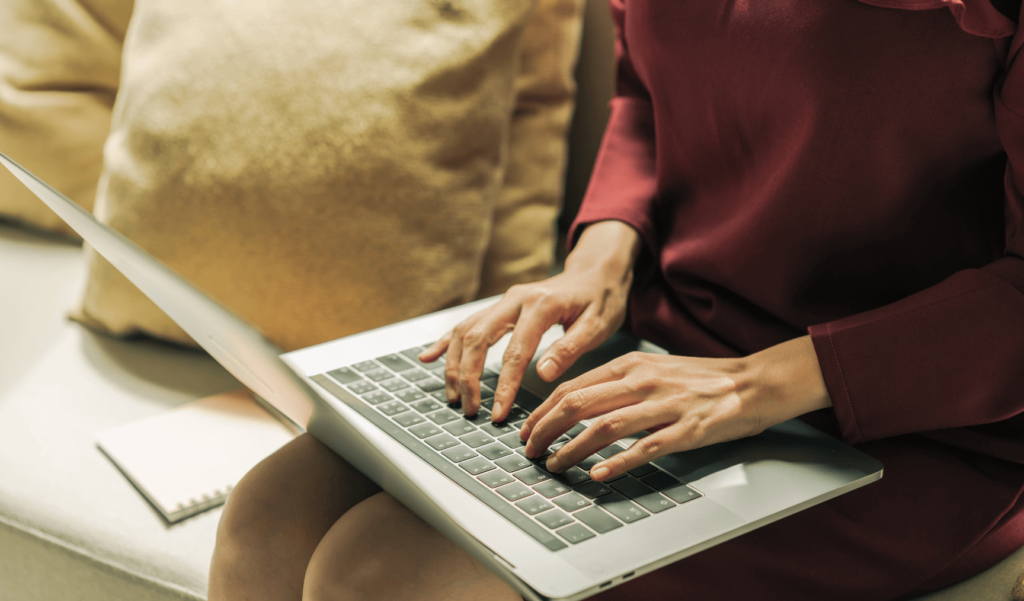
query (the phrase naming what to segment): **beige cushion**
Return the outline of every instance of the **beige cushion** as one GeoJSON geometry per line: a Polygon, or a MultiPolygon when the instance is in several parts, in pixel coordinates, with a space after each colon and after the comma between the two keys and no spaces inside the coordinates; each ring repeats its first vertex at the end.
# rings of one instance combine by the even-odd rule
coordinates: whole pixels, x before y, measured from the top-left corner
{"type": "MultiPolygon", "coordinates": [[[[580,1],[476,0],[416,3],[339,0],[233,2],[229,0],[139,0],[125,42],[123,71],[97,199],[97,214],[192,281],[254,323],[285,349],[297,348],[451,306],[543,275],[551,262],[551,230],[559,199],[572,91],[570,76],[578,41],[580,1]]],[[[116,334],[144,333],[185,343],[187,336],[105,262],[94,255],[79,320],[116,334]]]]}
{"type": "Polygon", "coordinates": [[[575,89],[573,70],[579,51],[583,3],[576,0],[542,0],[531,17],[524,33],[520,53],[521,58],[516,84],[516,104],[511,124],[508,162],[501,194],[495,207],[493,231],[485,259],[479,297],[502,293],[513,284],[540,279],[548,275],[555,241],[555,223],[561,204],[566,156],[567,129],[573,114],[575,89]]]}
{"type": "MultiPolygon", "coordinates": [[[[0,149],[86,208],[91,208],[102,163],[102,144],[107,135],[119,75],[121,45],[131,12],[131,0],[4,0],[0,6],[0,149]]],[[[0,170],[0,216],[21,220],[35,226],[65,233],[70,231],[57,217],[5,170],[0,170]]]]}

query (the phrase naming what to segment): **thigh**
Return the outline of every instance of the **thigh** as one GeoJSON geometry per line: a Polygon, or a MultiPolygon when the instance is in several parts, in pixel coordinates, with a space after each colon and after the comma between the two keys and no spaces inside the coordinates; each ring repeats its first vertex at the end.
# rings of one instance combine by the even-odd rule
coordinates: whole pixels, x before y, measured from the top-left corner
{"type": "Polygon", "coordinates": [[[1003,499],[979,499],[968,491],[993,489],[991,482],[1024,475],[1020,467],[1007,466],[1002,470],[980,464],[983,458],[968,459],[943,447],[908,438],[872,442],[861,447],[884,463],[886,473],[881,480],[697,554],[594,597],[598,601],[684,599],[695,601],[755,597],[762,600],[813,601],[824,599],[839,601],[867,601],[911,598],[943,587],[987,568],[1024,543],[1020,527],[1007,542],[994,531],[1024,521],[1024,515],[1000,521],[1007,507],[1014,507],[1016,485],[1004,487],[1003,499]],[[962,568],[960,559],[975,549],[987,558],[962,568]],[[1003,542],[1002,554],[985,547],[989,541],[1003,542]]]}
{"type": "Polygon", "coordinates": [[[304,587],[305,601],[415,599],[419,601],[440,600],[450,601],[486,599],[490,601],[521,601],[521,597],[503,581],[387,494],[380,493],[353,507],[334,525],[321,542],[309,564],[304,587]]]}

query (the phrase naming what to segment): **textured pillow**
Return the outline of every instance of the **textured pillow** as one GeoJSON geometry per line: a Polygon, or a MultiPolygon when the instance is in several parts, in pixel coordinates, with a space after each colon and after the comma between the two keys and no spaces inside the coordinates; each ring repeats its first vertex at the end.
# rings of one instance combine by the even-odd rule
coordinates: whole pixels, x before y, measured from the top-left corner
{"type": "MultiPolygon", "coordinates": [[[[102,147],[108,131],[120,69],[121,46],[132,8],[131,0],[2,0],[0,4],[0,150],[28,168],[83,206],[91,209],[102,164],[102,147]]],[[[68,227],[5,169],[0,172],[0,216],[20,220],[35,226],[71,234],[68,227]]]]}
{"type": "MultiPolygon", "coordinates": [[[[418,2],[333,0],[236,2],[232,0],[138,0],[126,40],[122,76],[97,199],[96,214],[257,326],[285,349],[298,348],[461,303],[543,274],[551,262],[552,221],[558,205],[572,92],[570,76],[579,36],[580,1],[464,0],[418,2]]],[[[189,338],[104,261],[93,255],[87,289],[76,318],[115,334],[144,333],[182,343],[189,338]]]]}

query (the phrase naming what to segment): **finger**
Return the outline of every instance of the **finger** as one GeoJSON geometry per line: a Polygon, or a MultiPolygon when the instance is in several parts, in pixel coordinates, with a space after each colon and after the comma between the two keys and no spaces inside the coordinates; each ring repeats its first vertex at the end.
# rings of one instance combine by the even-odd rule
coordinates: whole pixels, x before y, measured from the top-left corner
{"type": "Polygon", "coordinates": [[[462,356],[462,333],[467,326],[467,322],[462,322],[454,329],[448,346],[444,373],[446,396],[449,403],[456,403],[459,399],[458,381],[462,356]]]}
{"type": "Polygon", "coordinates": [[[529,438],[539,422],[563,400],[566,396],[588,387],[619,380],[626,376],[631,365],[620,358],[596,368],[558,386],[554,392],[535,410],[531,414],[521,426],[520,439],[525,442],[529,438]]]}
{"type": "Polygon", "coordinates": [[[647,402],[625,407],[603,415],[592,422],[583,433],[557,450],[547,461],[548,471],[561,472],[600,451],[624,437],[632,435],[651,427],[665,424],[672,421],[674,415],[669,407],[662,403],[654,402],[647,402]]]}
{"type": "Polygon", "coordinates": [[[452,338],[452,331],[449,331],[440,339],[431,345],[417,356],[418,360],[424,363],[431,363],[439,358],[446,350],[452,338]]]}
{"type": "Polygon", "coordinates": [[[620,379],[612,382],[606,382],[580,388],[563,396],[556,406],[537,422],[528,438],[524,451],[529,458],[536,457],[560,436],[582,420],[604,414],[628,405],[642,401],[642,396],[629,388],[620,379]]]}
{"type": "Polygon", "coordinates": [[[486,359],[487,350],[511,329],[515,314],[499,314],[483,317],[467,330],[463,338],[462,356],[458,379],[460,396],[463,404],[463,413],[468,416],[475,416],[480,408],[480,379],[486,359]]]}
{"type": "Polygon", "coordinates": [[[512,336],[503,356],[502,365],[495,393],[492,417],[495,421],[502,421],[510,410],[523,378],[544,333],[559,320],[558,306],[551,304],[528,309],[524,307],[513,330],[512,336]]]}
{"type": "Polygon", "coordinates": [[[590,472],[591,478],[595,481],[603,481],[620,475],[672,452],[687,450],[685,425],[679,424],[674,426],[665,428],[639,440],[625,450],[595,465],[590,472]]]}
{"type": "Polygon", "coordinates": [[[559,377],[585,353],[599,346],[610,334],[607,321],[599,316],[599,306],[592,303],[575,322],[569,327],[564,335],[547,349],[538,362],[537,372],[542,379],[549,382],[559,377]]]}

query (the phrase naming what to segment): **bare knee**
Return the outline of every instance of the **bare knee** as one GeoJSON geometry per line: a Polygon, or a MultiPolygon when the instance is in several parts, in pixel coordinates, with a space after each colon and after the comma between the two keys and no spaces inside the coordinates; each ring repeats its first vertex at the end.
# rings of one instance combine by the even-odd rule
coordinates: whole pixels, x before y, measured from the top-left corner
{"type": "Polygon", "coordinates": [[[302,598],[306,601],[345,601],[403,599],[414,598],[423,601],[438,599],[454,601],[464,599],[522,600],[513,590],[462,550],[417,517],[385,492],[364,501],[345,514],[324,538],[308,565],[302,598]]]}
{"type": "Polygon", "coordinates": [[[348,507],[376,492],[376,488],[326,447],[308,435],[302,435],[272,454],[250,471],[239,483],[229,497],[223,513],[218,531],[218,537],[238,541],[251,541],[260,545],[266,544],[268,538],[293,533],[295,527],[323,535],[348,507]],[[365,493],[345,506],[344,502],[353,490],[365,489],[365,493]]]}
{"type": "Polygon", "coordinates": [[[298,593],[308,561],[319,542],[342,513],[379,489],[323,445],[308,435],[302,435],[283,447],[252,469],[239,483],[229,497],[220,521],[211,572],[211,598],[223,598],[218,591],[243,586],[258,575],[273,575],[281,582],[292,581],[292,588],[298,593]]]}

